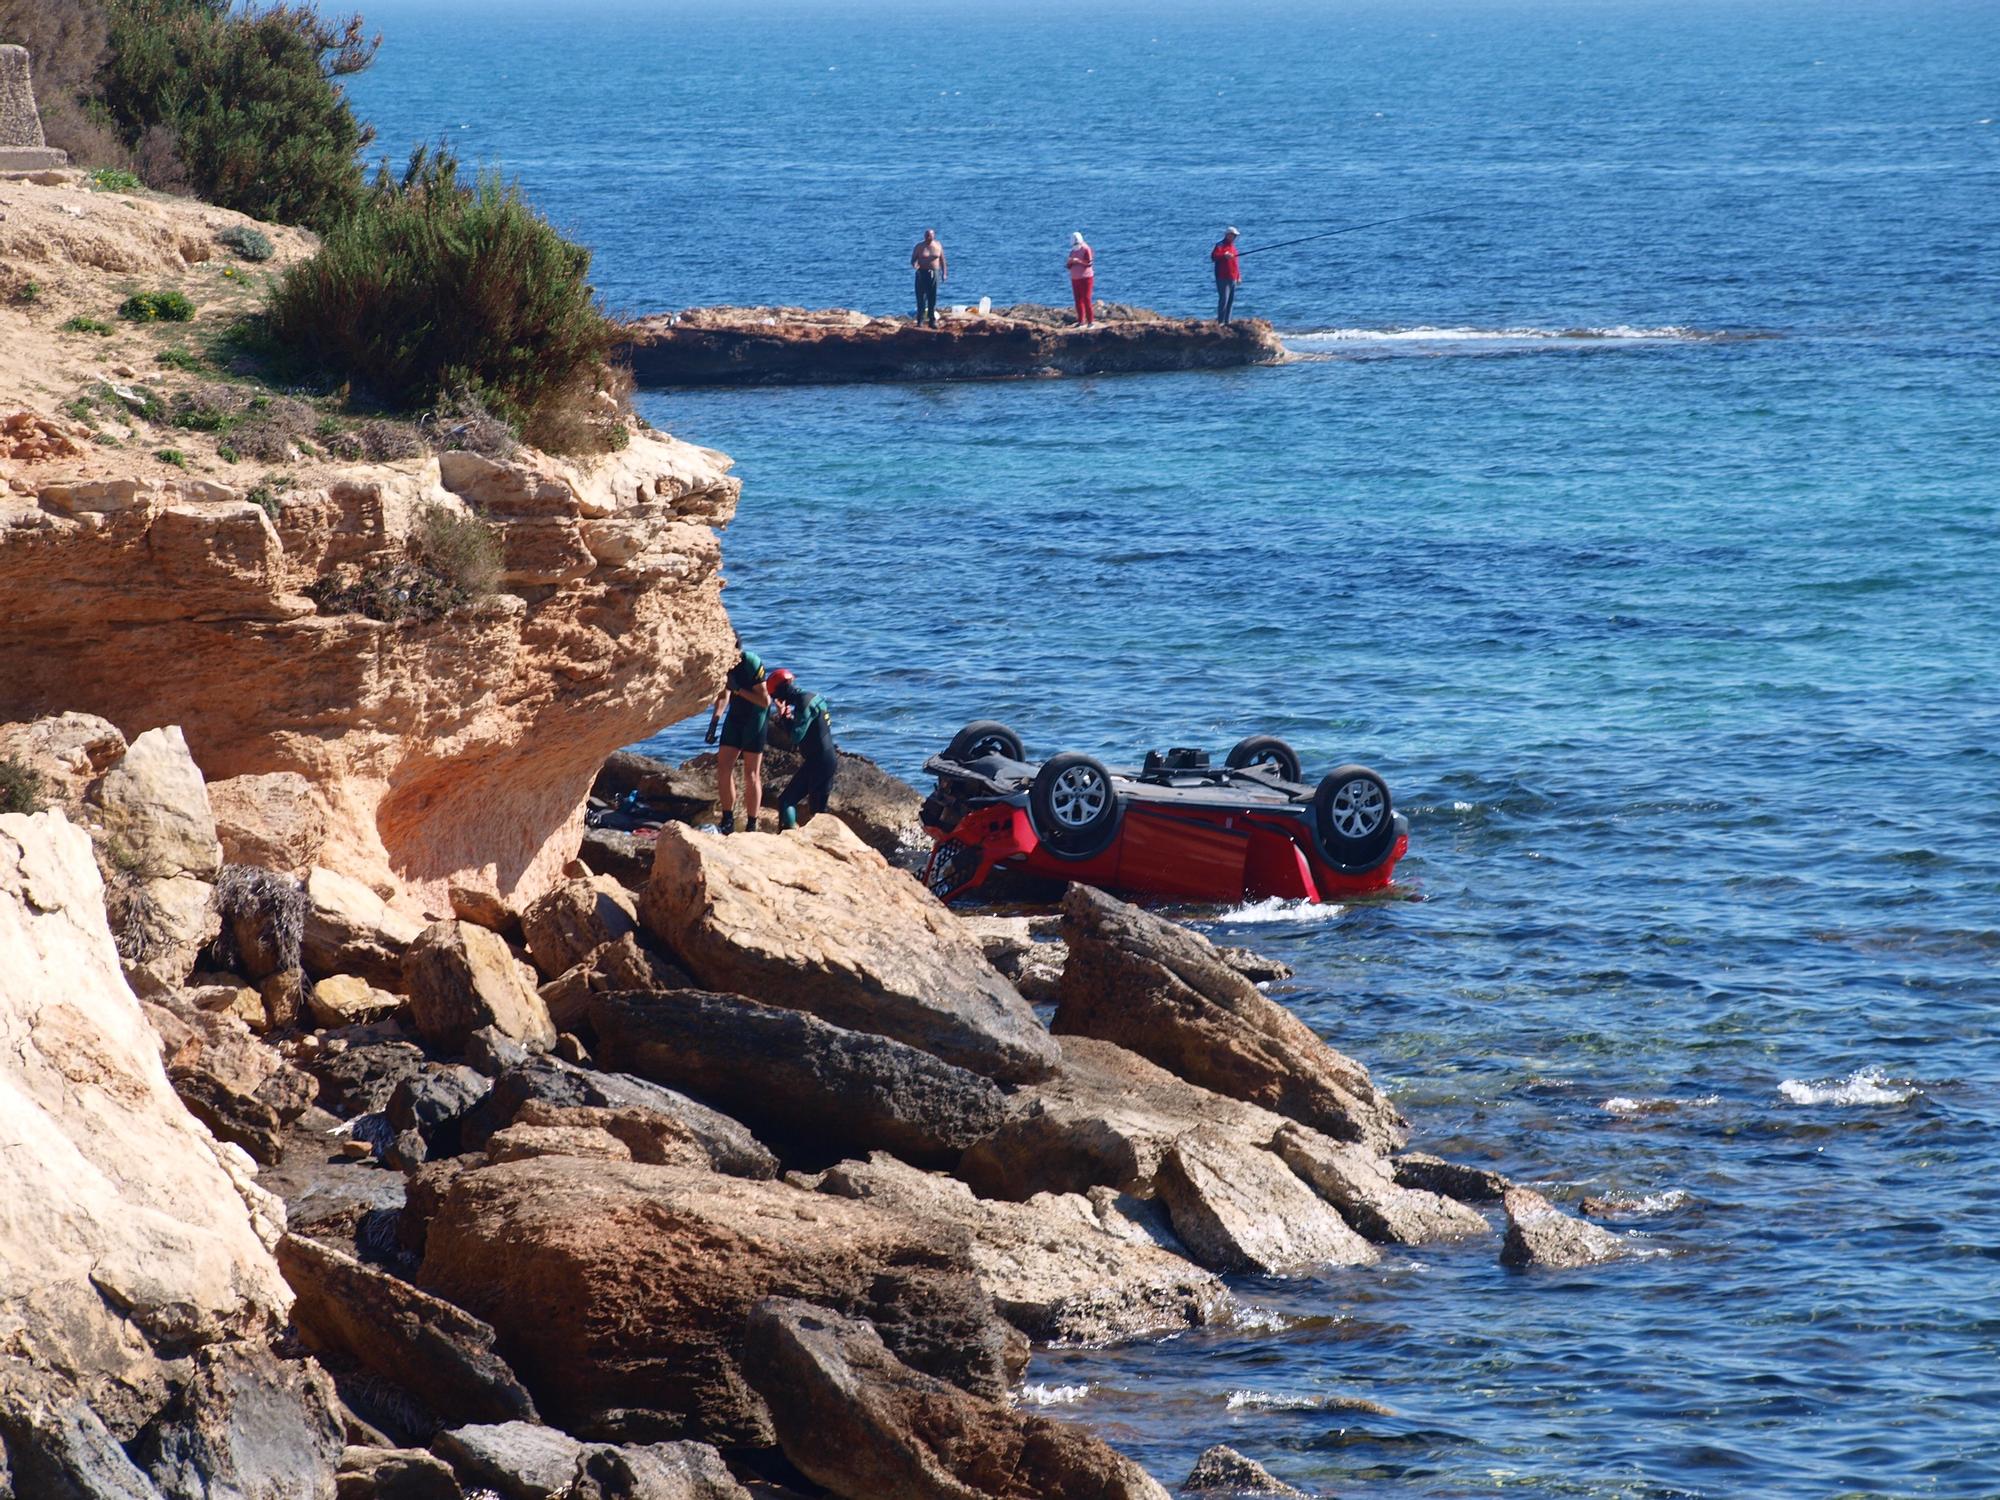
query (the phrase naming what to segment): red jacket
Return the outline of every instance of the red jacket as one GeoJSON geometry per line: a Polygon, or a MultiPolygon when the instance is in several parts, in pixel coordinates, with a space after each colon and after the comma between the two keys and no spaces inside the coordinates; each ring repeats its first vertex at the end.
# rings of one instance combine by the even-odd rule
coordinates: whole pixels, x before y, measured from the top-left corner
{"type": "Polygon", "coordinates": [[[1233,242],[1225,240],[1214,247],[1211,253],[1215,268],[1216,280],[1240,283],[1241,279],[1237,248],[1233,242]]]}

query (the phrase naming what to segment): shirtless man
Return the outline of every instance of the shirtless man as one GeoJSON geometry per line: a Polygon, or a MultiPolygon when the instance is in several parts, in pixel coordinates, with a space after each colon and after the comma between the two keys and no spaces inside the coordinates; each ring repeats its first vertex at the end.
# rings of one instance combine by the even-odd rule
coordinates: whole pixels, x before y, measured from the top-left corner
{"type": "Polygon", "coordinates": [[[914,267],[917,305],[917,322],[921,327],[928,319],[929,327],[937,327],[937,300],[939,287],[947,277],[946,254],[933,229],[926,229],[923,238],[913,249],[910,263],[914,267]]]}

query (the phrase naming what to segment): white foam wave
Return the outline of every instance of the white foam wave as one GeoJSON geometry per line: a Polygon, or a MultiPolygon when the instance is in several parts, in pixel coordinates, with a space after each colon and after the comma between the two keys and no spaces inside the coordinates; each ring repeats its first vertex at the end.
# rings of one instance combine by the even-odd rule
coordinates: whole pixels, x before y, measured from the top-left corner
{"type": "Polygon", "coordinates": [[[1038,1406],[1054,1406],[1074,1404],[1084,1399],[1091,1389],[1088,1384],[1049,1385],[1044,1382],[1024,1385],[1019,1394],[1018,1400],[1020,1404],[1038,1406]]]}
{"type": "Polygon", "coordinates": [[[1640,326],[1620,324],[1601,327],[1544,328],[1530,327],[1497,328],[1420,326],[1401,328],[1332,328],[1308,330],[1284,335],[1286,343],[1310,348],[1325,345],[1380,344],[1518,343],[1563,341],[1571,343],[1705,341],[1720,337],[1717,333],[1679,325],[1640,326]]]}
{"type": "Polygon", "coordinates": [[[1248,925],[1302,922],[1324,922],[1336,919],[1345,909],[1339,903],[1314,903],[1302,900],[1272,897],[1245,904],[1222,913],[1217,920],[1222,923],[1248,925]]]}
{"type": "Polygon", "coordinates": [[[1279,1333],[1292,1327],[1293,1320],[1284,1314],[1272,1309],[1255,1305],[1245,1306],[1240,1305],[1236,1308],[1232,1321],[1234,1327],[1245,1332],[1279,1333]]]}
{"type": "Polygon", "coordinates": [[[1232,1411],[1249,1409],[1256,1410],[1296,1411],[1320,1409],[1324,1398],[1317,1396],[1247,1390],[1239,1390],[1231,1393],[1226,1402],[1226,1409],[1232,1411]]]}
{"type": "Polygon", "coordinates": [[[1662,1192],[1643,1195],[1629,1206],[1629,1211],[1636,1215],[1648,1215],[1670,1212],[1689,1202],[1690,1195],[1686,1190],[1670,1189],[1662,1192]]]}
{"type": "Polygon", "coordinates": [[[1831,1105],[1843,1107],[1902,1104],[1920,1092],[1916,1087],[1893,1083],[1880,1067],[1869,1065],[1841,1078],[1810,1082],[1788,1078],[1779,1084],[1779,1094],[1789,1103],[1800,1105],[1831,1105]]]}
{"type": "Polygon", "coordinates": [[[1673,1112],[1678,1110],[1713,1107],[1721,1102],[1720,1095],[1679,1098],[1669,1096],[1637,1098],[1622,1096],[1614,1096],[1603,1101],[1600,1108],[1610,1114],[1629,1117],[1673,1112]]]}

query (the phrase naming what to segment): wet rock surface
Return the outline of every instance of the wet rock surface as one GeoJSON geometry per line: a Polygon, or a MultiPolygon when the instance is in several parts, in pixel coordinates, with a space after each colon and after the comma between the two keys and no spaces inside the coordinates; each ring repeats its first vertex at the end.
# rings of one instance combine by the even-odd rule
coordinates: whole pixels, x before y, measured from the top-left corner
{"type": "Polygon", "coordinates": [[[1511,1187],[1501,1197],[1508,1222],[1500,1257],[1502,1265],[1564,1269],[1594,1265],[1627,1253],[1627,1243],[1619,1236],[1561,1211],[1544,1197],[1527,1188],[1511,1187]]]}
{"type": "Polygon", "coordinates": [[[1206,1495],[1275,1497],[1279,1500],[1308,1500],[1306,1493],[1275,1478],[1262,1466],[1229,1446],[1217,1444],[1203,1451],[1181,1488],[1183,1492],[1206,1495]]]}
{"type": "Polygon", "coordinates": [[[1157,1188],[1170,1213],[1176,1234],[1198,1262],[1219,1269],[1277,1276],[1302,1274],[1321,1267],[1370,1264],[1378,1253],[1275,1154],[1196,1130],[1178,1140],[1162,1161],[1157,1188]]]}
{"type": "Polygon", "coordinates": [[[1336,1207],[1354,1228],[1374,1242],[1411,1245],[1480,1236],[1492,1232],[1484,1216],[1459,1201],[1430,1191],[1400,1186],[1388,1161],[1356,1146],[1334,1142],[1290,1123],[1275,1138],[1274,1149],[1293,1171],[1336,1207]]]}

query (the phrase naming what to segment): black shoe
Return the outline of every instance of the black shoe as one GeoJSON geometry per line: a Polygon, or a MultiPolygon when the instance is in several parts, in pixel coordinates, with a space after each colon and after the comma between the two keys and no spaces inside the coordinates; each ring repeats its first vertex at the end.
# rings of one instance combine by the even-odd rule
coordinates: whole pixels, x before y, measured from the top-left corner
{"type": "Polygon", "coordinates": [[[725,835],[733,834],[735,830],[735,815],[733,810],[723,813],[718,823],[718,832],[725,835]]]}

